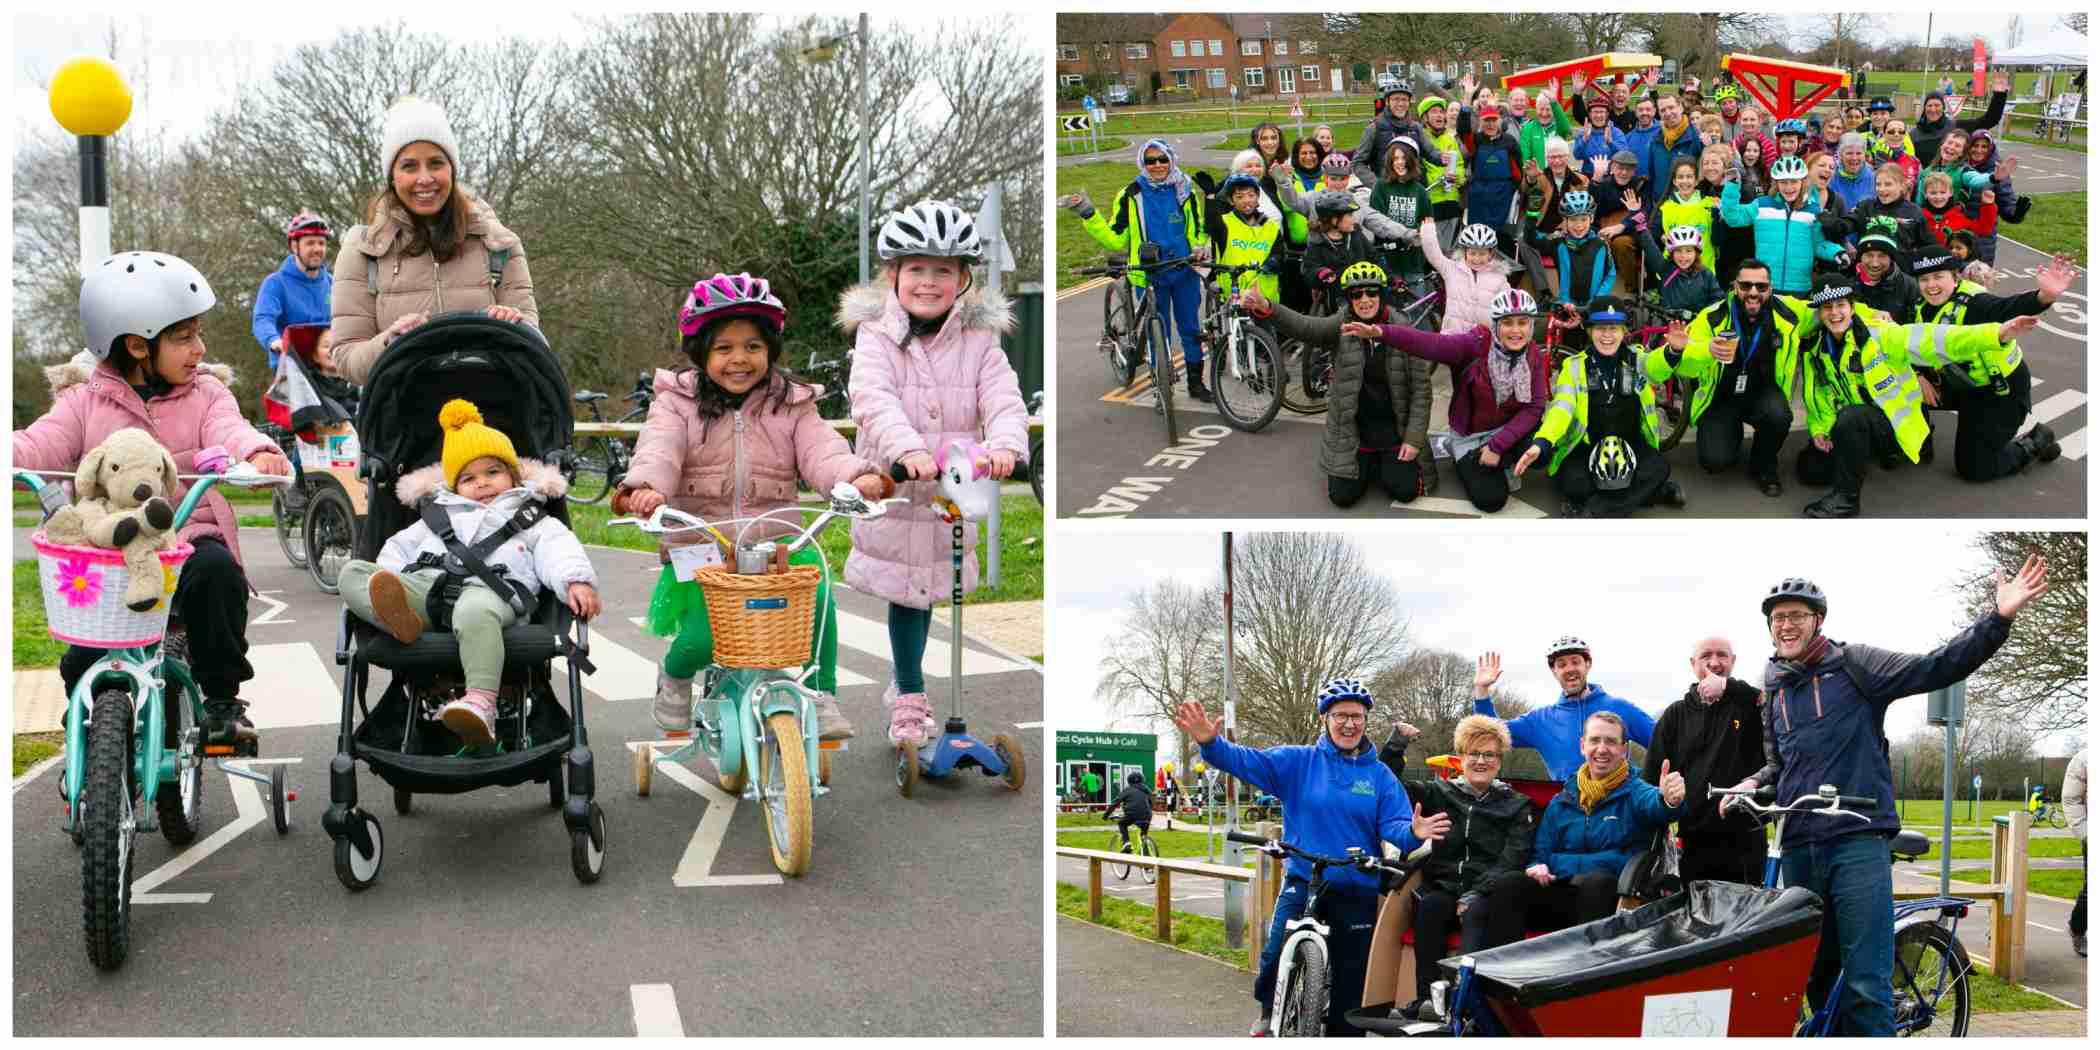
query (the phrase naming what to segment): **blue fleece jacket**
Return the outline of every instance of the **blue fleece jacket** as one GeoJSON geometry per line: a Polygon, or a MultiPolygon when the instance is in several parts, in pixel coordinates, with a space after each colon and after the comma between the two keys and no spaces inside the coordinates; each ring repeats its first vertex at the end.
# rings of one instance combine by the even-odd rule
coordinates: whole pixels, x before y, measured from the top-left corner
{"type": "MultiPolygon", "coordinates": [[[[1408,853],[1421,844],[1412,829],[1413,806],[1404,788],[1367,742],[1353,754],[1343,754],[1324,732],[1313,746],[1281,746],[1260,751],[1232,743],[1219,736],[1199,749],[1206,763],[1277,796],[1283,803],[1284,841],[1308,852],[1340,858],[1352,845],[1375,857],[1381,855],[1380,840],[1389,841],[1408,853]]],[[[1330,868],[1325,875],[1330,885],[1358,892],[1376,892],[1378,877],[1352,869],[1330,868]]],[[[1311,864],[1294,857],[1287,862],[1287,876],[1310,879],[1311,864]]]]}
{"type": "Polygon", "coordinates": [[[1566,777],[1563,790],[1546,808],[1535,839],[1534,862],[1545,864],[1555,878],[1572,878],[1592,871],[1616,875],[1634,854],[1648,845],[1655,830],[1672,822],[1682,809],[1665,804],[1657,787],[1640,779],[1637,770],[1633,771],[1586,815],[1580,807],[1576,775],[1566,777]]]}
{"type": "MultiPolygon", "coordinates": [[[[1567,780],[1583,762],[1580,752],[1580,737],[1583,724],[1591,714],[1601,711],[1611,712],[1624,719],[1629,740],[1648,747],[1655,723],[1652,717],[1630,702],[1607,693],[1592,682],[1583,696],[1571,699],[1563,695],[1552,705],[1534,710],[1507,723],[1514,747],[1532,747],[1541,753],[1551,777],[1557,780],[1567,780]]],[[[1497,717],[1491,698],[1476,698],[1473,705],[1476,713],[1497,717]]]]}
{"type": "Polygon", "coordinates": [[[296,324],[330,324],[332,320],[331,298],[333,278],[329,268],[324,265],[314,277],[309,278],[300,267],[295,256],[288,254],[280,268],[265,278],[257,293],[252,319],[252,333],[268,355],[269,365],[274,375],[279,355],[269,349],[271,342],[279,337],[285,327],[296,324]]]}
{"type": "Polygon", "coordinates": [[[1863,164],[1858,174],[1851,177],[1846,176],[1841,165],[1832,176],[1830,187],[1843,206],[1843,210],[1848,213],[1860,202],[1876,198],[1873,184],[1874,172],[1872,164],[1863,164]]]}

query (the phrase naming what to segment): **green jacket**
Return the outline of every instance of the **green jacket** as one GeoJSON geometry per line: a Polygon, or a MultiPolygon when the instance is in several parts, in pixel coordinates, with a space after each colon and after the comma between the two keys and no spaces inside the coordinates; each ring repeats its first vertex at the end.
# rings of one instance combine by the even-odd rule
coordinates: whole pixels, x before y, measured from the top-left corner
{"type": "MultiPolygon", "coordinates": [[[[1271,262],[1274,249],[1282,233],[1282,224],[1256,211],[1257,223],[1251,225],[1241,220],[1237,213],[1228,208],[1213,212],[1209,232],[1214,259],[1224,266],[1257,265],[1271,262]]],[[[1263,296],[1273,302],[1279,297],[1279,278],[1272,267],[1240,278],[1240,287],[1257,287],[1263,296]]],[[[1220,272],[1211,279],[1221,294],[1229,291],[1230,278],[1220,272]]]]}
{"type": "MultiPolygon", "coordinates": [[[[1127,260],[1133,266],[1140,262],[1140,246],[1149,239],[1143,228],[1143,211],[1135,181],[1121,190],[1110,208],[1105,211],[1098,209],[1082,221],[1087,232],[1108,251],[1127,252],[1127,260]]],[[[1202,216],[1202,194],[1193,191],[1182,205],[1188,243],[1193,246],[1204,243],[1205,232],[1202,216]]],[[[1132,288],[1146,287],[1146,274],[1134,271],[1126,276],[1132,288]]]]}
{"type": "MultiPolygon", "coordinates": [[[[1588,372],[1589,351],[1571,356],[1562,366],[1554,381],[1552,402],[1548,406],[1533,440],[1542,440],[1555,447],[1548,472],[1555,475],[1570,452],[1587,442],[1588,372]]],[[[1642,434],[1651,449],[1659,448],[1655,385],[1650,379],[1653,371],[1648,359],[1654,355],[1631,346],[1622,346],[1618,354],[1633,354],[1631,371],[1641,405],[1642,434]]]]}
{"type": "MultiPolygon", "coordinates": [[[[1535,114],[1525,114],[1518,133],[1521,159],[1543,169],[1547,166],[1543,152],[1548,133],[1534,118],[1535,114]]],[[[1553,133],[1564,139],[1571,137],[1573,126],[1572,122],[1556,101],[1548,99],[1553,119],[1553,133]]]]}
{"type": "Polygon", "coordinates": [[[1465,159],[1463,148],[1455,132],[1449,126],[1441,136],[1430,136],[1430,143],[1450,161],[1448,169],[1452,174],[1452,186],[1448,189],[1443,189],[1440,181],[1447,168],[1424,163],[1423,168],[1425,181],[1430,188],[1429,199],[1432,205],[1457,201],[1466,178],[1465,159]]]}
{"type": "Polygon", "coordinates": [[[1888,417],[1907,456],[1916,463],[1928,430],[1923,413],[1923,400],[1914,367],[1940,367],[1987,358],[2017,357],[2018,346],[2001,346],[1996,323],[1960,326],[1922,324],[1899,325],[1884,321],[1878,313],[1862,312],[1843,336],[1833,339],[1819,323],[1806,326],[1796,338],[1805,379],[1803,400],[1811,437],[1828,437],[1840,410],[1855,404],[1874,404],[1888,417]]]}
{"type": "MultiPolygon", "coordinates": [[[[1712,358],[1711,341],[1716,333],[1733,333],[1735,325],[1733,306],[1737,299],[1733,293],[1696,316],[1687,327],[1687,346],[1681,355],[1668,350],[1648,355],[1645,364],[1649,379],[1660,384],[1673,376],[1696,381],[1690,420],[1695,426],[1713,401],[1724,365],[1712,358]]],[[[1769,350],[1775,354],[1774,369],[1776,384],[1791,399],[1798,356],[1796,341],[1804,326],[1815,324],[1805,301],[1777,294],[1767,304],[1777,338],[1769,350]]]]}

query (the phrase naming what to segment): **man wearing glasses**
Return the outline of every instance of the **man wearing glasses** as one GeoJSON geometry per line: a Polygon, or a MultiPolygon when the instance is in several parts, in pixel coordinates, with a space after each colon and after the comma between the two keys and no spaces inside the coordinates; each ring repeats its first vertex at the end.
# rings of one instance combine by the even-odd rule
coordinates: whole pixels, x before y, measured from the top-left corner
{"type": "Polygon", "coordinates": [[[1659,782],[1664,762],[1682,774],[1694,804],[1686,807],[1677,825],[1683,851],[1678,869],[1683,880],[1718,880],[1761,885],[1766,842],[1759,823],[1748,813],[1722,814],[1718,803],[1705,802],[1708,785],[1733,785],[1762,767],[1764,759],[1761,696],[1753,685],[1731,677],[1736,658],[1729,640],[1717,636],[1699,640],[1690,659],[1695,683],[1659,717],[1641,774],[1650,782],[1659,782]]]}
{"type": "Polygon", "coordinates": [[[1788,390],[1776,378],[1778,361],[1794,341],[1796,329],[1807,320],[1807,305],[1800,300],[1773,294],[1769,266],[1753,257],[1739,263],[1731,292],[1718,303],[1698,314],[1688,325],[1673,321],[1668,328],[1664,353],[1650,357],[1650,378],[1661,381],[1671,374],[1697,382],[1690,411],[1695,426],[1698,463],[1709,473],[1719,473],[1743,464],[1742,429],[1746,423],[1754,430],[1748,457],[1748,474],[1768,498],[1782,495],[1777,456],[1793,422],[1788,390]]]}
{"type": "Polygon", "coordinates": [[[1927,654],[1907,654],[1829,640],[1821,631],[1829,606],[1822,590],[1806,578],[1788,578],[1770,588],[1761,605],[1775,650],[1764,671],[1764,765],[1736,786],[1745,790],[1776,783],[1777,804],[1786,805],[1829,784],[1841,794],[1878,800],[1865,819],[1788,820],[1783,843],[1782,885],[1809,888],[1826,902],[1822,935],[1809,988],[1810,1002],[1824,1002],[1840,960],[1846,973],[1846,993],[1839,1007],[1839,1035],[1892,1036],[1894,1032],[1892,985],[1894,919],[1888,838],[1900,827],[1883,725],[1891,702],[1949,686],[1970,676],[2005,643],[2018,610],[2047,589],[2046,567],[2038,556],[2030,556],[2012,580],[1997,571],[1995,605],[1941,648],[1927,654]]]}

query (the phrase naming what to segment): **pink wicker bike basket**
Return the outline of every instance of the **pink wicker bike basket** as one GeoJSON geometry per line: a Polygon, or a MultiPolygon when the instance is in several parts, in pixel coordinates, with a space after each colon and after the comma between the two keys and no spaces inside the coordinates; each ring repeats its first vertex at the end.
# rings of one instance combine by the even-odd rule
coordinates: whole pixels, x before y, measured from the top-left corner
{"type": "Polygon", "coordinates": [[[179,571],[194,551],[186,542],[158,553],[163,570],[162,598],[149,610],[134,613],[122,602],[130,578],[120,550],[60,544],[49,541],[41,529],[31,536],[38,558],[40,583],[50,636],[71,644],[104,649],[145,646],[163,638],[179,571]]]}

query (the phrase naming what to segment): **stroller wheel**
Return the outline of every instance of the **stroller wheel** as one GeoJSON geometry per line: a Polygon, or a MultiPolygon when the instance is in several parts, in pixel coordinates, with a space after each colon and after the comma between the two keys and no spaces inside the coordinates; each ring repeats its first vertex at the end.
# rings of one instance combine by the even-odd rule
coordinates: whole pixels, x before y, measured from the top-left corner
{"type": "Polygon", "coordinates": [[[335,868],[339,879],[349,890],[360,891],[370,887],[376,880],[383,862],[383,834],[377,818],[361,810],[353,810],[351,816],[357,826],[335,842],[335,868]],[[362,850],[355,843],[355,833],[360,827],[370,842],[369,854],[362,850]]]}
{"type": "Polygon", "coordinates": [[[997,734],[990,741],[991,749],[1008,765],[1002,781],[1011,791],[1019,792],[1024,788],[1027,777],[1024,753],[1015,738],[1006,734],[997,734]]]}
{"type": "Polygon", "coordinates": [[[406,789],[396,787],[393,793],[393,805],[397,814],[405,816],[411,813],[413,806],[413,793],[406,789]]]}
{"type": "Polygon", "coordinates": [[[606,826],[602,809],[594,801],[590,806],[587,830],[572,830],[572,868],[579,881],[586,884],[595,883],[602,875],[606,837],[606,826]]]}

